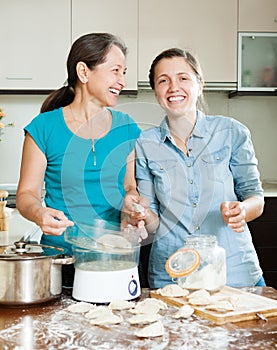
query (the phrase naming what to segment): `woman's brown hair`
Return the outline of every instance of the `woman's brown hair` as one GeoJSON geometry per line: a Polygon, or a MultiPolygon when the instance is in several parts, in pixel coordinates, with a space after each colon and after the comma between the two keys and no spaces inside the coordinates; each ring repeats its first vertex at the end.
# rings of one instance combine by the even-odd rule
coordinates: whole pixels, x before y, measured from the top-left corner
{"type": "Polygon", "coordinates": [[[74,99],[75,94],[74,90],[78,80],[76,69],[77,63],[81,61],[85,63],[89,69],[93,70],[98,65],[104,62],[109,51],[113,45],[118,46],[126,57],[127,49],[123,41],[118,37],[109,33],[91,33],[82,36],[74,42],[69,53],[67,61],[67,71],[68,77],[65,86],[64,86],[50,94],[43,103],[40,111],[43,112],[50,111],[70,104],[74,99]]]}
{"type": "MultiPolygon", "coordinates": [[[[182,57],[190,66],[194,72],[196,76],[199,83],[204,81],[202,70],[199,62],[196,56],[192,54],[193,53],[188,50],[184,50],[177,48],[173,48],[162,51],[155,59],[154,59],[151,65],[149,72],[149,82],[152,89],[155,90],[155,69],[158,63],[163,59],[168,59],[176,57],[182,57]]],[[[198,105],[202,107],[203,110],[207,110],[207,106],[204,100],[204,98],[202,94],[201,94],[198,99],[198,105]]]]}

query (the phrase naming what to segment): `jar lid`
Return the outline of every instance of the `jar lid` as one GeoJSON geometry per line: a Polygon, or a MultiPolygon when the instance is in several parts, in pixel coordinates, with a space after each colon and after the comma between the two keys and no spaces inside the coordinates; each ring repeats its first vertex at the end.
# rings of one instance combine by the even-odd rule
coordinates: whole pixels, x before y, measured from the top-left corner
{"type": "Polygon", "coordinates": [[[34,259],[52,257],[60,257],[64,254],[64,250],[61,248],[50,246],[39,244],[27,243],[24,241],[18,241],[13,243],[15,245],[4,246],[0,246],[0,260],[19,260],[34,259]]]}
{"type": "Polygon", "coordinates": [[[177,277],[183,277],[193,272],[199,267],[200,263],[200,254],[195,249],[187,248],[182,248],[177,251],[170,256],[167,260],[165,266],[167,272],[172,278],[177,277]]]}

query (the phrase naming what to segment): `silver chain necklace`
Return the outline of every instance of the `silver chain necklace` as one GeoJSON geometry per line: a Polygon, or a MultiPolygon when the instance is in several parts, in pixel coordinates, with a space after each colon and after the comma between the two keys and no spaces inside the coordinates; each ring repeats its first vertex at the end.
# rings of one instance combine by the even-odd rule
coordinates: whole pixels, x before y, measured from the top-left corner
{"type": "MultiPolygon", "coordinates": [[[[91,138],[91,147],[93,158],[93,166],[95,166],[97,165],[97,161],[95,145],[97,140],[96,138],[91,138]]],[[[74,114],[72,110],[71,104],[69,105],[70,109],[73,119],[77,121],[74,114]]],[[[98,138],[100,138],[104,136],[107,132],[107,130],[106,130],[101,134],[100,134],[98,138]]],[[[109,116],[109,112],[105,107],[105,113],[107,117],[109,116]]]]}

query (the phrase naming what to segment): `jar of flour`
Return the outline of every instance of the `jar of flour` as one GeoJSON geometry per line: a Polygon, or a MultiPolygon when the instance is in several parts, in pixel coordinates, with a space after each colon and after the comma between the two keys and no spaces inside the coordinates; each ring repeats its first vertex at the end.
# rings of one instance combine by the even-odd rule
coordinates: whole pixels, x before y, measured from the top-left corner
{"type": "Polygon", "coordinates": [[[218,246],[216,235],[199,235],[197,236],[190,236],[186,238],[184,246],[169,257],[166,263],[166,269],[173,281],[183,288],[192,290],[205,289],[211,292],[218,291],[224,287],[226,283],[226,256],[224,248],[218,246]]]}

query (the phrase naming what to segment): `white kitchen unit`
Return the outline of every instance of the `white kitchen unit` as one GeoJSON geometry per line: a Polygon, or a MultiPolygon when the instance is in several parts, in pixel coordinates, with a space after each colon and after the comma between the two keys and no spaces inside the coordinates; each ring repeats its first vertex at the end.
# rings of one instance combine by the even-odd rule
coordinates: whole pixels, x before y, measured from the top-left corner
{"type": "Polygon", "coordinates": [[[239,0],[238,25],[238,30],[242,32],[254,31],[255,32],[277,32],[277,0],[239,0]]]}
{"type": "Polygon", "coordinates": [[[45,1],[29,0],[21,0],[3,1],[0,2],[0,11],[1,15],[0,26],[0,90],[14,91],[42,90],[51,90],[56,89],[62,86],[66,78],[66,59],[71,42],[70,28],[71,12],[70,0],[49,0],[45,1]]]}
{"type": "Polygon", "coordinates": [[[173,47],[188,48],[197,54],[204,72],[204,76],[206,83],[206,87],[219,86],[221,87],[234,88],[237,78],[236,70],[237,54],[237,1],[223,0],[211,0],[207,1],[197,0],[192,1],[188,0],[176,0],[173,2],[165,0],[139,0],[139,43],[138,47],[139,53],[138,65],[139,82],[148,82],[148,74],[151,63],[155,56],[165,49],[173,47]]]}
{"type": "Polygon", "coordinates": [[[127,63],[127,73],[126,77],[127,81],[126,91],[137,91],[137,41],[138,19],[138,0],[119,0],[115,1],[105,0],[72,0],[72,39],[73,41],[82,35],[92,32],[109,32],[117,35],[123,39],[128,48],[127,63]]]}

